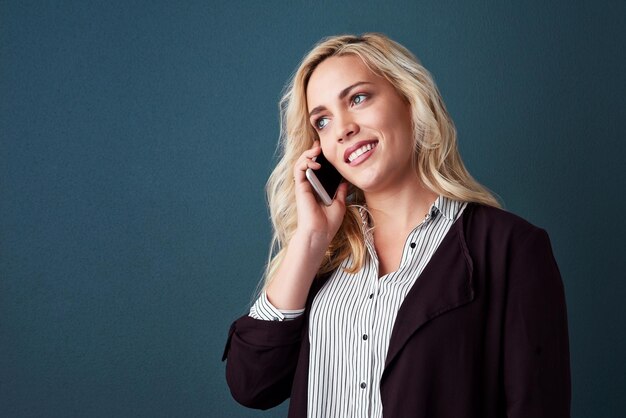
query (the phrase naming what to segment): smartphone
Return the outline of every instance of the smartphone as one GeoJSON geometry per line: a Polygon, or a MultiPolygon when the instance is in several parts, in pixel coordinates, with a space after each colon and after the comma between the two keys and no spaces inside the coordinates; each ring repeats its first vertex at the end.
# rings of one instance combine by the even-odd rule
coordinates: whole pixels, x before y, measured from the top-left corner
{"type": "Polygon", "coordinates": [[[318,169],[314,170],[309,167],[306,171],[306,177],[322,201],[326,206],[330,206],[342,179],[341,175],[332,164],[331,165],[321,152],[314,160],[322,166],[318,169]]]}

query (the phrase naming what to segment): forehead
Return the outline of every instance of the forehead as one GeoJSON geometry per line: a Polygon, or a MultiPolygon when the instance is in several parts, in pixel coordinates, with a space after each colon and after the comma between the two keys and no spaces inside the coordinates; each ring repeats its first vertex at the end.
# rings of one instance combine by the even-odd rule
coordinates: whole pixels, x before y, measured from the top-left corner
{"type": "Polygon", "coordinates": [[[328,58],[321,62],[312,73],[308,83],[306,93],[308,109],[330,102],[335,99],[341,90],[359,81],[379,82],[385,80],[372,72],[365,64],[360,57],[353,55],[347,55],[345,56],[336,56],[328,58]]]}

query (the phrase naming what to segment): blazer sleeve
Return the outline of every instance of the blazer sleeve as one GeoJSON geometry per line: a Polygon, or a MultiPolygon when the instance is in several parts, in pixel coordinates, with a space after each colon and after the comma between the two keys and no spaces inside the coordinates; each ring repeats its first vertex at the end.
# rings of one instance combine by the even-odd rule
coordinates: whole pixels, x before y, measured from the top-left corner
{"type": "Polygon", "coordinates": [[[246,314],[234,322],[230,328],[222,360],[227,360],[226,369],[226,379],[233,397],[236,401],[245,406],[258,409],[267,409],[277,406],[288,398],[290,394],[300,348],[304,321],[304,315],[289,321],[268,321],[252,318],[246,314]]]}
{"type": "Polygon", "coordinates": [[[571,389],[567,313],[562,279],[553,254],[548,234],[542,228],[534,228],[523,236],[519,244],[512,246],[509,268],[504,334],[504,385],[507,408],[507,416],[511,418],[531,418],[544,417],[557,418],[570,416],[571,389]]]}

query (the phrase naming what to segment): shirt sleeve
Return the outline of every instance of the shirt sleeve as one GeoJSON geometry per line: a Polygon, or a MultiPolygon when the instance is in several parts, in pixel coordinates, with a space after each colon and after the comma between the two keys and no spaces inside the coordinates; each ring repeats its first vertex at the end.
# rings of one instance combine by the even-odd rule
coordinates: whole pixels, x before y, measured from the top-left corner
{"type": "Polygon", "coordinates": [[[281,310],[272,305],[268,299],[265,290],[262,293],[250,309],[249,316],[255,319],[270,321],[277,321],[292,320],[302,315],[305,309],[289,310],[281,310]]]}

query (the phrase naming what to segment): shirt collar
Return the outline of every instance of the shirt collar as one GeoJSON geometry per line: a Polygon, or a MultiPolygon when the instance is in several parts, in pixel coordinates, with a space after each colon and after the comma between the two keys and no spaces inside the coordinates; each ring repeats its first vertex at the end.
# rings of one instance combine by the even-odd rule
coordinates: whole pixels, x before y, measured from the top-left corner
{"type": "MultiPolygon", "coordinates": [[[[454,221],[462,205],[463,201],[454,200],[441,195],[439,195],[435,202],[431,206],[429,211],[433,217],[439,212],[449,221],[454,221]]],[[[369,221],[368,214],[366,210],[366,204],[358,207],[361,217],[363,227],[369,227],[369,221]]]]}
{"type": "Polygon", "coordinates": [[[451,221],[455,221],[463,203],[462,201],[451,199],[444,196],[440,195],[437,199],[433,205],[447,220],[451,221]]]}

